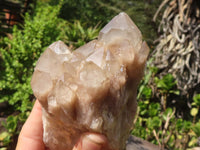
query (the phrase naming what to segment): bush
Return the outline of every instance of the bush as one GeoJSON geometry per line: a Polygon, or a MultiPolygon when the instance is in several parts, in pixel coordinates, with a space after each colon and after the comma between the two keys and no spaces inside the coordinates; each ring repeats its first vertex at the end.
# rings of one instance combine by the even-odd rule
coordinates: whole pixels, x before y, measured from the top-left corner
{"type": "MultiPolygon", "coordinates": [[[[151,63],[151,59],[148,63],[147,69],[143,80],[139,88],[138,95],[138,107],[137,114],[135,120],[135,125],[133,131],[132,129],[132,134],[147,140],[155,144],[160,145],[160,147],[168,149],[180,150],[197,146],[198,140],[199,135],[200,137],[200,120],[198,114],[199,114],[200,100],[200,94],[196,94],[193,98],[192,109],[191,107],[190,111],[184,110],[189,117],[182,116],[182,119],[178,114],[177,109],[183,109],[174,104],[172,106],[172,100],[178,98],[180,102],[179,92],[177,89],[176,82],[171,74],[164,75],[162,79],[155,76],[158,70],[155,68],[150,68],[149,65],[151,63]],[[154,92],[156,88],[156,94],[154,92]]],[[[187,105],[185,101],[184,105],[187,105]]]]}
{"type": "Polygon", "coordinates": [[[1,66],[3,69],[0,81],[0,102],[7,101],[13,106],[15,110],[20,110],[18,111],[24,112],[27,110],[31,109],[30,96],[32,95],[32,91],[30,85],[31,77],[36,60],[37,60],[44,48],[54,41],[58,40],[59,34],[60,34],[60,30],[57,23],[59,20],[57,16],[59,10],[49,6],[44,8],[39,7],[36,12],[36,14],[32,20],[30,16],[27,13],[25,17],[25,23],[22,31],[15,26],[13,29],[13,35],[12,39],[6,38],[2,41],[5,46],[0,49],[2,61],[1,66]]]}
{"type": "MultiPolygon", "coordinates": [[[[92,27],[86,28],[81,22],[77,21],[71,23],[59,18],[58,15],[60,10],[61,4],[55,6],[51,6],[45,3],[38,3],[37,8],[33,17],[26,13],[24,26],[20,30],[16,25],[13,29],[13,34],[12,39],[4,38],[0,43],[1,46],[0,51],[0,70],[1,68],[0,77],[0,102],[8,102],[11,110],[11,115],[13,112],[17,112],[17,116],[12,116],[8,117],[7,122],[3,125],[8,131],[0,135],[3,138],[4,144],[9,144],[10,141],[13,135],[16,134],[17,127],[16,126],[18,121],[25,121],[25,120],[29,113],[28,113],[32,108],[32,99],[34,98],[30,84],[31,78],[36,62],[43,51],[52,43],[58,40],[62,40],[69,44],[73,45],[73,47],[77,47],[97,37],[98,29],[97,27],[93,28],[92,27]]],[[[2,138],[0,138],[1,142],[2,138]]]]}

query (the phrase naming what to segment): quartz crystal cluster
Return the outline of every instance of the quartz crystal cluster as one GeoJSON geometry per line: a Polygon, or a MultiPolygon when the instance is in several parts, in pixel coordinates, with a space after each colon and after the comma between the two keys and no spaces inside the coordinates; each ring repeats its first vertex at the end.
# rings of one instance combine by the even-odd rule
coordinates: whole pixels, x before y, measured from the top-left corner
{"type": "Polygon", "coordinates": [[[142,34],[126,13],[120,13],[111,20],[100,32],[97,40],[92,41],[72,52],[63,42],[58,41],[50,45],[38,60],[32,79],[31,84],[34,94],[41,104],[43,109],[43,126],[44,130],[43,137],[44,143],[52,150],[71,150],[76,143],[80,136],[86,132],[100,133],[106,136],[109,142],[110,149],[117,150],[121,150],[125,148],[125,144],[129,134],[131,126],[132,128],[134,116],[136,112],[136,99],[137,87],[142,77],[149,49],[146,43],[142,41],[142,34]]]}

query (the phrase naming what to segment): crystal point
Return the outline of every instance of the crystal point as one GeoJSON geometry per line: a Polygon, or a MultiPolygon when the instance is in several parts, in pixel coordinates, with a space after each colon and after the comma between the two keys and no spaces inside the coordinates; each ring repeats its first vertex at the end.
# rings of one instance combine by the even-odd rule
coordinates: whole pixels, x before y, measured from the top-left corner
{"type": "Polygon", "coordinates": [[[43,106],[43,125],[44,129],[43,138],[45,145],[52,150],[71,150],[82,134],[89,132],[100,133],[106,136],[108,140],[110,149],[115,150],[123,150],[135,115],[137,106],[136,101],[137,87],[142,77],[149,49],[146,43],[142,41],[142,34],[126,13],[121,13],[115,17],[100,31],[98,39],[92,41],[72,52],[63,42],[59,41],[54,43],[49,46],[39,59],[34,71],[31,84],[34,94],[43,106]]]}

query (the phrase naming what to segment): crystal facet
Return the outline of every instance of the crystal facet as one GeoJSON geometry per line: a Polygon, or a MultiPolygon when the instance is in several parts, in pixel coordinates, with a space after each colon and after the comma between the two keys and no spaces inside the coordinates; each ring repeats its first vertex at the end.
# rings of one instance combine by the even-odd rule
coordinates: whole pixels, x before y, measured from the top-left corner
{"type": "Polygon", "coordinates": [[[46,146],[53,150],[71,150],[83,133],[87,132],[91,132],[104,134],[107,138],[109,142],[110,149],[121,150],[125,147],[125,143],[128,137],[131,126],[132,127],[134,116],[136,112],[136,97],[137,87],[142,77],[149,49],[146,43],[142,41],[142,35],[137,27],[125,13],[121,13],[115,17],[100,31],[98,39],[92,41],[72,52],[63,42],[59,41],[51,44],[41,56],[38,61],[32,79],[31,84],[34,94],[38,99],[42,105],[43,109],[43,123],[44,131],[43,138],[46,146]]]}

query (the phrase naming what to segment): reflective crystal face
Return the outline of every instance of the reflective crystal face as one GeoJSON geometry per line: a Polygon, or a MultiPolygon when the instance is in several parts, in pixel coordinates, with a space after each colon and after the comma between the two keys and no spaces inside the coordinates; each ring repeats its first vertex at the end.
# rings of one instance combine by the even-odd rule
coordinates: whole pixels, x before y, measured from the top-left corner
{"type": "Polygon", "coordinates": [[[137,27],[125,13],[121,13],[115,17],[100,31],[98,39],[92,41],[72,52],[63,42],[58,41],[50,45],[38,60],[32,79],[31,84],[34,94],[43,106],[43,123],[44,131],[43,138],[46,146],[53,150],[57,149],[62,150],[71,150],[79,138],[81,134],[88,132],[103,133],[108,139],[110,148],[116,150],[122,150],[125,146],[125,142],[128,137],[129,132],[132,125],[136,109],[136,94],[138,85],[142,76],[149,50],[147,44],[143,42],[141,34],[137,27]]]}

